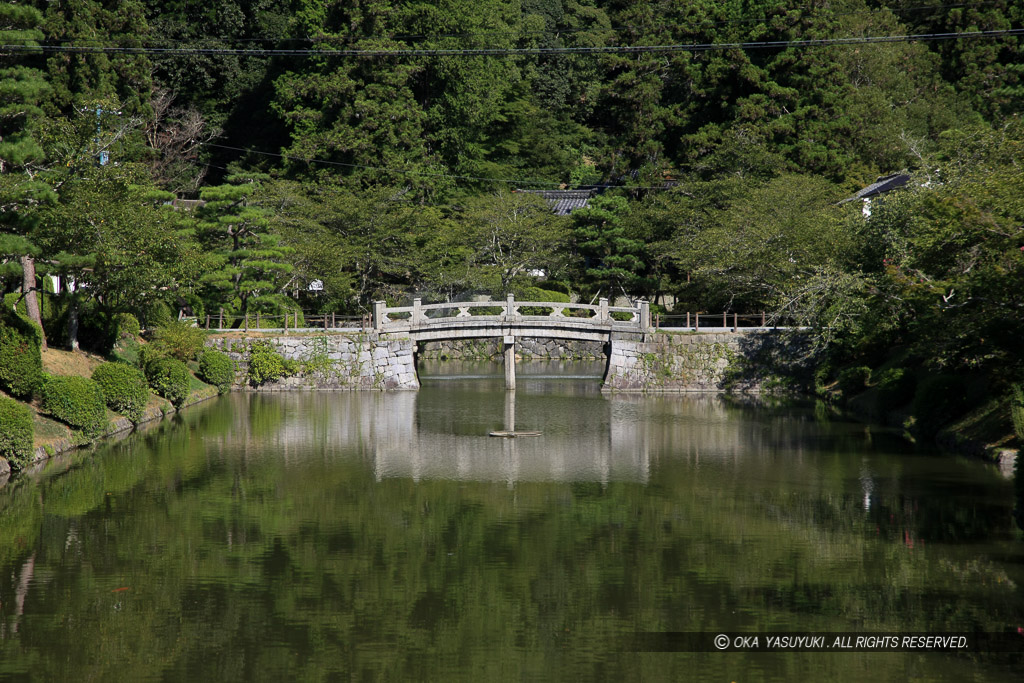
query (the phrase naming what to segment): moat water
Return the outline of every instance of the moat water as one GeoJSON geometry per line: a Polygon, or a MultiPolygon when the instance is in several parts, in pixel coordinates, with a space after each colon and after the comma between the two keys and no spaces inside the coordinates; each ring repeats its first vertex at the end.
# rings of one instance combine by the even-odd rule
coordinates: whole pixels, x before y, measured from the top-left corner
{"type": "Polygon", "coordinates": [[[713,680],[1016,680],[1023,652],[716,652],[700,639],[723,633],[1013,633],[1024,625],[1024,544],[1012,521],[1012,483],[990,466],[912,446],[885,429],[834,419],[813,405],[704,396],[644,397],[600,394],[600,365],[521,363],[516,392],[505,392],[500,364],[443,364],[422,367],[420,392],[233,394],[202,404],[121,440],[63,457],[0,488],[0,680],[713,680]],[[542,432],[534,438],[501,439],[487,433],[508,428],[542,432]]]}

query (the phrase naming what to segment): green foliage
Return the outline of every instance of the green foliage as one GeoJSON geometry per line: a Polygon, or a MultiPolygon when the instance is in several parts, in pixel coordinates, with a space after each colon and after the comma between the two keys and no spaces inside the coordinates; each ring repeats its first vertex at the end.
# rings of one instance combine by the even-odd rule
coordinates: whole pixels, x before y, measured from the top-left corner
{"type": "Polygon", "coordinates": [[[177,322],[170,308],[165,302],[157,300],[152,302],[142,310],[142,321],[146,329],[153,329],[168,325],[174,324],[177,322]]]}
{"type": "Polygon", "coordinates": [[[144,371],[150,387],[159,395],[171,401],[179,409],[189,396],[191,375],[186,365],[182,361],[168,357],[159,356],[146,359],[144,371]]]}
{"type": "Polygon", "coordinates": [[[149,390],[146,377],[142,371],[124,363],[104,363],[93,371],[92,378],[101,387],[107,406],[138,424],[142,417],[149,398],[149,390]]]}
{"type": "Polygon", "coordinates": [[[612,300],[621,293],[638,291],[645,286],[643,278],[647,260],[645,244],[627,231],[626,219],[629,209],[627,200],[620,196],[601,195],[592,199],[586,208],[575,211],[572,215],[573,227],[572,232],[575,248],[582,259],[581,283],[589,294],[598,292],[612,300]]]}
{"type": "Polygon", "coordinates": [[[153,339],[151,343],[152,352],[171,357],[183,362],[194,360],[203,349],[207,336],[204,330],[182,321],[173,321],[160,326],[153,331],[153,339]]]}
{"type": "Polygon", "coordinates": [[[281,284],[279,280],[294,269],[287,258],[295,250],[281,243],[281,236],[270,229],[269,212],[260,206],[256,198],[262,186],[252,177],[231,178],[238,183],[204,188],[199,195],[205,203],[197,209],[199,238],[207,254],[206,270],[200,278],[210,303],[238,301],[238,314],[244,315],[250,311],[251,304],[259,298],[281,299],[280,295],[275,295],[281,284]]]}
{"type": "Polygon", "coordinates": [[[859,393],[865,389],[869,378],[871,374],[871,368],[866,366],[858,366],[843,368],[839,373],[837,380],[837,385],[843,396],[848,398],[859,393]]]}
{"type": "Polygon", "coordinates": [[[207,349],[201,355],[199,361],[199,375],[206,382],[217,387],[220,393],[228,391],[234,382],[236,369],[234,361],[227,355],[214,349],[207,349]]]}
{"type": "Polygon", "coordinates": [[[914,420],[914,430],[925,436],[933,436],[946,424],[957,417],[969,407],[967,392],[967,383],[962,376],[944,374],[928,376],[919,383],[911,404],[911,410],[914,420]]]}
{"type": "Polygon", "coordinates": [[[891,368],[879,373],[873,373],[872,378],[878,392],[879,409],[884,412],[906,405],[912,400],[915,394],[915,379],[914,374],[911,370],[904,368],[891,368]]]}
{"type": "MultiPolygon", "coordinates": [[[[549,290],[533,286],[529,286],[521,288],[515,292],[516,299],[524,301],[539,301],[557,303],[569,303],[570,297],[566,294],[562,292],[549,290]]],[[[520,308],[520,313],[524,315],[547,315],[551,313],[550,307],[531,307],[527,306],[520,308]]]]}
{"type": "Polygon", "coordinates": [[[34,427],[31,410],[25,405],[4,396],[0,396],[0,456],[7,460],[14,470],[19,470],[31,461],[33,453],[34,427]]]}
{"type": "Polygon", "coordinates": [[[140,324],[137,318],[130,313],[118,313],[115,317],[114,322],[117,332],[117,337],[120,338],[127,336],[132,337],[138,337],[140,334],[140,324]]]}
{"type": "Polygon", "coordinates": [[[248,370],[248,380],[254,386],[259,386],[267,382],[271,382],[286,377],[289,373],[289,369],[283,357],[274,351],[272,346],[266,342],[255,342],[250,346],[248,370]]]}
{"type": "Polygon", "coordinates": [[[102,388],[98,382],[85,377],[48,375],[44,379],[42,393],[42,407],[57,419],[75,428],[80,429],[88,437],[96,437],[106,428],[106,405],[102,388]]]}
{"type": "Polygon", "coordinates": [[[1011,405],[1011,412],[1014,428],[1018,439],[1024,444],[1024,387],[1020,384],[1013,384],[1011,388],[1012,392],[1011,405]]]}
{"type": "Polygon", "coordinates": [[[0,311],[0,388],[19,398],[27,398],[40,389],[42,380],[41,339],[39,328],[29,321],[3,307],[0,311]]]}

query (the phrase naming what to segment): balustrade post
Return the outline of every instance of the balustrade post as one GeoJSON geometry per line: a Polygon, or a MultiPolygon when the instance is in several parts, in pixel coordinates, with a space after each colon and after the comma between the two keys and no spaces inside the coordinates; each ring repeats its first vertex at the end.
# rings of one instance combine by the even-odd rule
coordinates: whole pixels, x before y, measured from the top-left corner
{"type": "Polygon", "coordinates": [[[640,328],[642,332],[646,333],[650,331],[651,325],[650,307],[649,302],[642,300],[639,303],[639,318],[640,328]]]}
{"type": "Polygon", "coordinates": [[[413,298],[413,309],[411,317],[411,321],[414,325],[422,323],[422,302],[421,298],[413,298]]]}
{"type": "Polygon", "coordinates": [[[386,302],[382,301],[375,301],[373,309],[373,330],[378,331],[382,331],[386,315],[386,302]]]}
{"type": "Polygon", "coordinates": [[[507,295],[506,308],[506,317],[511,318],[515,316],[515,309],[514,294],[510,293],[507,295]]]}
{"type": "Polygon", "coordinates": [[[609,320],[609,302],[607,298],[599,298],[599,307],[598,320],[603,322],[609,320]]]}

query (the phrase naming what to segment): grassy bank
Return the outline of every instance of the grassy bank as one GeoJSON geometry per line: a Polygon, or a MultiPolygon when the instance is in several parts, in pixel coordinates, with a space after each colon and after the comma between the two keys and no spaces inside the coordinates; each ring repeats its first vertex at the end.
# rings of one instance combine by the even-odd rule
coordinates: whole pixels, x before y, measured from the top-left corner
{"type": "MultiPolygon", "coordinates": [[[[89,433],[59,420],[45,408],[41,399],[37,395],[30,400],[20,400],[1,389],[0,396],[17,401],[30,411],[33,435],[30,459],[22,466],[27,467],[60,453],[89,444],[101,439],[133,429],[136,425],[160,419],[181,409],[217,396],[219,392],[217,387],[209,385],[190,373],[189,378],[189,389],[187,397],[176,406],[173,402],[149,390],[145,406],[134,419],[106,407],[104,424],[96,431],[89,433]]],[[[46,376],[91,378],[97,367],[107,362],[103,357],[87,352],[72,352],[54,349],[49,349],[41,353],[42,369],[46,376]]],[[[0,473],[8,471],[10,465],[0,456],[0,473]]]]}

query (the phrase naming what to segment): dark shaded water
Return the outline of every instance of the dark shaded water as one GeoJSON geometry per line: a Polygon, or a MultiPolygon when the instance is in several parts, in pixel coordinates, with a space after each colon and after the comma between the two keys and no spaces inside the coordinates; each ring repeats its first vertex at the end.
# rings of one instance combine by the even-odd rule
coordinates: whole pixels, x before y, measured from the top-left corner
{"type": "Polygon", "coordinates": [[[514,399],[503,389],[500,365],[426,367],[419,393],[235,394],[197,407],[139,435],[61,460],[0,490],[0,679],[75,680],[507,680],[511,679],[734,680],[1011,680],[1020,656],[883,653],[640,653],[627,651],[636,632],[805,631],[1003,631],[1024,625],[1024,548],[1011,522],[1012,485],[987,465],[911,450],[901,440],[858,424],[829,421],[808,407],[730,402],[714,397],[601,396],[593,367],[578,364],[522,366],[514,399]],[[542,431],[542,437],[506,440],[486,436],[514,421],[517,429],[542,431]]]}

